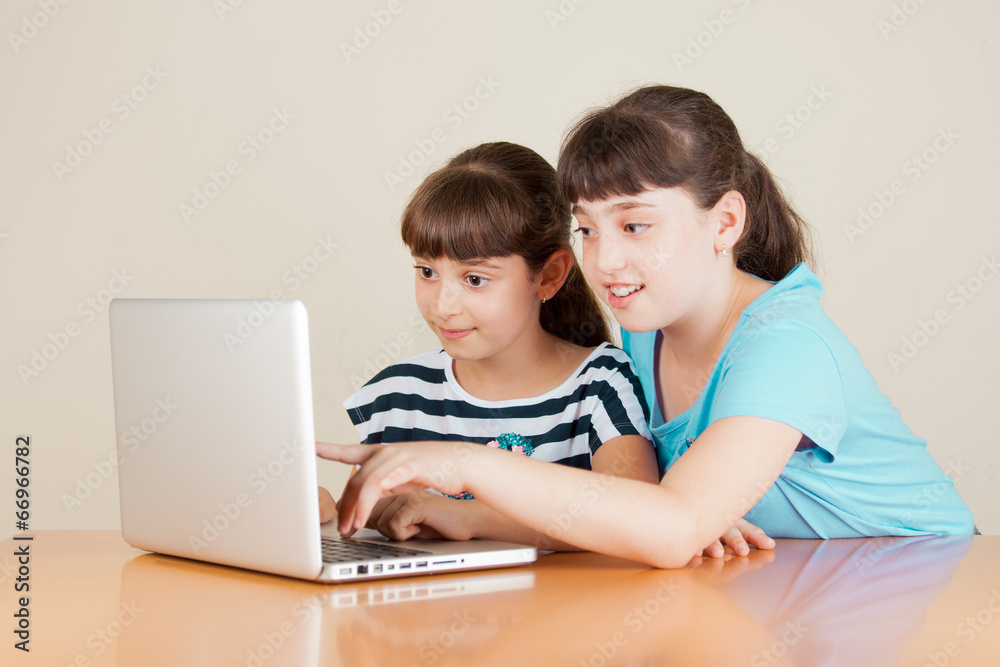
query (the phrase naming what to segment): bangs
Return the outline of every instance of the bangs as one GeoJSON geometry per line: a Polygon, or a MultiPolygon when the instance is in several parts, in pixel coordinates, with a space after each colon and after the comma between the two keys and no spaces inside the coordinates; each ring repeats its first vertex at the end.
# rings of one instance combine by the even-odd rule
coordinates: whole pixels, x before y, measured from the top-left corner
{"type": "Polygon", "coordinates": [[[684,186],[687,180],[684,175],[690,173],[691,140],[682,132],[669,129],[664,123],[641,112],[613,107],[589,114],[573,127],[560,152],[557,171],[559,197],[570,203],[582,200],[598,201],[617,196],[633,196],[651,187],[684,186]]]}
{"type": "Polygon", "coordinates": [[[530,211],[524,210],[526,195],[519,186],[500,174],[480,166],[446,167],[424,181],[414,194],[403,215],[401,229],[402,239],[414,255],[427,258],[445,257],[452,260],[466,262],[512,255],[511,249],[519,246],[519,232],[529,219],[530,211]]]}

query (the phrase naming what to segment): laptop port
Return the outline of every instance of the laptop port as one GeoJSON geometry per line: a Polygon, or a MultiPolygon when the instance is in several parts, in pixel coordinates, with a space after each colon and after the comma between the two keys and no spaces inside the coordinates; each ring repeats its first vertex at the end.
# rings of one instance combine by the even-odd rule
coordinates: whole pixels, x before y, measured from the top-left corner
{"type": "Polygon", "coordinates": [[[422,567],[426,567],[428,563],[426,562],[428,561],[422,561],[420,562],[416,562],[415,566],[419,568],[422,567]]]}
{"type": "Polygon", "coordinates": [[[350,567],[342,567],[338,572],[342,575],[348,575],[352,573],[352,568],[350,567]]]}
{"type": "Polygon", "coordinates": [[[368,572],[368,566],[366,565],[358,565],[357,568],[357,574],[367,574],[368,572]]]}
{"type": "Polygon", "coordinates": [[[372,566],[372,572],[375,573],[381,573],[382,569],[382,565],[381,564],[377,564],[372,566]]]}
{"type": "Polygon", "coordinates": [[[412,564],[410,563],[401,563],[400,562],[399,567],[400,570],[407,569],[411,568],[412,564]]]}

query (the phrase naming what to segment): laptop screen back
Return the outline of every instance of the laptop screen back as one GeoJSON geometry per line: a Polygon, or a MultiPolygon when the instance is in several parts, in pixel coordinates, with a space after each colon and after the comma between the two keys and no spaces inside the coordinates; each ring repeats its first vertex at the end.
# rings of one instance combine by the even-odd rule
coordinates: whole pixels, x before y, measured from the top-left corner
{"type": "Polygon", "coordinates": [[[313,415],[307,315],[303,303],[294,301],[116,299],[110,306],[112,365],[123,538],[137,548],[303,578],[315,578],[321,571],[313,415]]]}

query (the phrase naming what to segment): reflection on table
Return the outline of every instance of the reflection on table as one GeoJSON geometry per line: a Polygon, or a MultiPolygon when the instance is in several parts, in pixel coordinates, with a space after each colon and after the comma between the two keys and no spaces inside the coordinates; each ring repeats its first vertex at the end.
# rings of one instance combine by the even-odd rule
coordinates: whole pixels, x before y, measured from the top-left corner
{"type": "MultiPolygon", "coordinates": [[[[1000,537],[912,538],[815,541],[780,540],[776,550],[720,560],[697,559],[681,570],[660,571],[596,554],[551,554],[529,567],[336,585],[323,585],[139,552],[126,546],[116,532],[38,532],[32,546],[32,651],[28,665],[235,665],[254,667],[286,665],[417,666],[444,665],[564,665],[601,667],[614,664],[669,665],[995,665],[1000,651],[1000,588],[1000,537]]],[[[12,540],[3,547],[12,554],[12,540]]]]}

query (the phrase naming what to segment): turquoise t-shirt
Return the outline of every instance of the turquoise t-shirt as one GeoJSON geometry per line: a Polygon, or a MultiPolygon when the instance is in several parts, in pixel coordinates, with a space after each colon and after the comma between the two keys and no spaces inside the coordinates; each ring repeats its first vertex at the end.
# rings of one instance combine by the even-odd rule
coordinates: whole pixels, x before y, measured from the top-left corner
{"type": "Polygon", "coordinates": [[[665,424],[656,394],[656,351],[661,339],[658,331],[635,334],[622,330],[624,348],[633,359],[650,409],[651,426],[661,474],[715,421],[732,416],[754,416],[772,419],[793,426],[807,437],[766,494],[744,517],[773,537],[826,538],[892,535],[970,534],[974,531],[971,513],[944,472],[926,450],[926,441],[914,435],[865,367],[857,350],[819,306],[823,285],[804,263],[799,265],[745,309],[702,391],[690,409],[665,424]]]}

